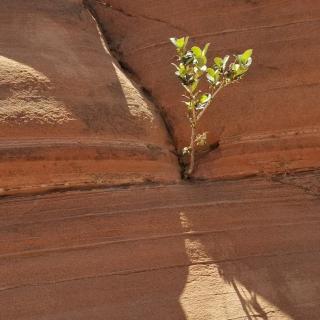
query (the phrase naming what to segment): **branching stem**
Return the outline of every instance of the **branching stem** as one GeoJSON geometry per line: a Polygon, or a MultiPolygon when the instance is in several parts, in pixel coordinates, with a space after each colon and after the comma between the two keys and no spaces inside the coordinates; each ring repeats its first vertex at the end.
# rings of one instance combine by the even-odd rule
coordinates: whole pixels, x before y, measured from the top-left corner
{"type": "Polygon", "coordinates": [[[190,159],[188,168],[184,173],[186,178],[190,176],[194,171],[195,157],[195,146],[202,146],[206,143],[207,135],[207,131],[201,134],[197,134],[196,130],[198,122],[213,101],[220,90],[228,85],[239,81],[247,71],[252,62],[252,49],[248,49],[241,54],[234,55],[234,62],[229,62],[229,55],[223,57],[215,57],[214,62],[211,66],[207,67],[207,59],[206,55],[210,43],[207,43],[203,49],[197,46],[192,46],[190,50],[187,47],[189,36],[178,38],[170,38],[170,40],[176,48],[177,54],[177,60],[178,64],[173,64],[176,69],[175,73],[181,82],[188,95],[182,94],[188,101],[183,101],[187,108],[187,115],[190,123],[191,129],[190,145],[182,150],[182,155],[188,155],[190,159]],[[206,91],[202,92],[204,86],[200,85],[206,77],[208,84],[206,87],[206,91]]]}
{"type": "MultiPolygon", "coordinates": [[[[190,117],[191,133],[190,143],[189,148],[190,160],[189,167],[187,172],[187,176],[189,176],[193,173],[195,160],[195,149],[196,131],[196,127],[197,123],[200,119],[213,100],[214,98],[218,93],[225,85],[223,83],[214,91],[213,92],[210,101],[204,109],[202,109],[197,115],[195,108],[192,109],[192,116],[190,117]]],[[[190,101],[194,101],[194,95],[190,92],[189,91],[190,97],[190,101]]]]}
{"type": "Polygon", "coordinates": [[[213,100],[217,94],[217,93],[226,85],[222,84],[216,89],[217,90],[213,92],[210,103],[208,103],[206,107],[203,109],[201,111],[196,118],[196,121],[199,121],[202,116],[213,100]]]}

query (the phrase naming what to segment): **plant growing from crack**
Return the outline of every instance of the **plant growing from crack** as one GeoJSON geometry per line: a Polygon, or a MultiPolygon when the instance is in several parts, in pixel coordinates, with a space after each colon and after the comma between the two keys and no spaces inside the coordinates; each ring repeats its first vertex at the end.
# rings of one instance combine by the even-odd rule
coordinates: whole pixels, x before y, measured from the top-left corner
{"type": "Polygon", "coordinates": [[[219,57],[215,57],[211,65],[207,66],[207,53],[210,43],[206,44],[202,50],[199,46],[194,46],[189,49],[187,48],[189,37],[184,37],[180,38],[169,38],[176,48],[177,54],[176,58],[177,64],[173,63],[176,69],[175,73],[180,81],[186,92],[183,96],[186,100],[182,102],[186,105],[187,115],[191,129],[190,145],[182,149],[182,155],[189,155],[189,166],[185,173],[185,177],[189,177],[193,173],[195,162],[195,152],[196,146],[202,146],[206,144],[207,136],[207,132],[197,133],[197,127],[198,123],[219,92],[224,88],[229,85],[239,81],[245,74],[248,70],[252,62],[252,49],[248,49],[241,54],[233,55],[232,61],[230,61],[230,56],[219,57]]]}

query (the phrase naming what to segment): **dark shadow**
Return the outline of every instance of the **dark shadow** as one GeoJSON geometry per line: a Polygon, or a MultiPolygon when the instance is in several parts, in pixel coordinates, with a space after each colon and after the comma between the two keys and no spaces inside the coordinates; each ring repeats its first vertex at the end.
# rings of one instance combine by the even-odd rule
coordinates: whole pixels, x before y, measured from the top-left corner
{"type": "MultiPolygon", "coordinates": [[[[319,259],[319,234],[318,230],[319,206],[317,201],[308,200],[309,196],[300,188],[282,187],[277,183],[268,182],[256,184],[255,179],[248,179],[248,184],[244,181],[218,183],[216,188],[206,187],[201,191],[208,195],[212,193],[212,202],[216,199],[226,203],[197,209],[189,209],[183,212],[189,226],[189,232],[194,234],[188,238],[194,245],[195,258],[194,262],[202,266],[204,275],[209,266],[218,271],[218,275],[212,272],[211,279],[212,287],[203,282],[208,287],[207,296],[212,298],[210,303],[207,298],[202,301],[212,307],[219,306],[217,297],[224,296],[225,303],[224,308],[229,311],[238,310],[236,315],[241,319],[261,319],[265,320],[282,318],[295,320],[316,319],[319,312],[319,293],[320,271],[318,267],[319,259]],[[295,200],[298,194],[300,201],[295,200]],[[284,196],[288,198],[283,202],[284,196]]],[[[200,187],[194,187],[194,191],[201,200],[200,187]]],[[[198,287],[202,286],[200,277],[198,287]]]]}
{"type": "MultiPolygon", "coordinates": [[[[319,299],[319,257],[314,253],[308,253],[309,248],[319,249],[318,227],[312,220],[320,211],[309,203],[285,207],[282,202],[274,202],[272,197],[263,200],[265,190],[261,189],[262,202],[241,202],[256,186],[249,183],[229,192],[224,184],[181,187],[178,191],[168,188],[167,193],[154,192],[153,198],[142,189],[115,215],[114,211],[116,206],[127,201],[125,192],[119,191],[123,197],[108,192],[96,197],[79,195],[73,198],[57,197],[20,201],[15,205],[1,203],[2,241],[8,245],[1,247],[1,315],[6,319],[39,319],[60,317],[65,319],[184,320],[188,318],[182,298],[189,285],[205,277],[188,280],[193,266],[212,266],[218,270],[220,276],[211,279],[221,280],[230,291],[218,292],[217,282],[209,283],[203,300],[213,307],[220,294],[236,297],[237,301],[225,299],[226,305],[238,303],[245,318],[269,320],[269,313],[283,312],[294,319],[310,319],[318,313],[309,306],[319,299]],[[110,245],[103,245],[110,237],[115,242],[110,245]],[[182,224],[179,204],[186,220],[182,224]],[[160,198],[162,209],[157,213],[160,198]],[[307,215],[310,223],[304,224],[307,215]],[[224,204],[216,204],[224,199],[224,204]],[[75,246],[90,245],[85,248],[75,246]],[[210,206],[210,201],[217,201],[210,206]],[[138,234],[137,240],[132,240],[138,234]]],[[[39,95],[60,103],[73,120],[67,121],[65,126],[55,123],[51,127],[38,125],[35,132],[37,136],[67,134],[74,120],[73,134],[109,136],[113,138],[133,137],[141,140],[147,132],[130,110],[115,68],[100,42],[94,21],[89,19],[88,12],[75,1],[27,1],[1,0],[1,42],[8,45],[0,47],[0,55],[11,61],[11,67],[20,64],[35,71],[35,79],[21,84],[35,103],[39,95]],[[42,74],[45,80],[33,91],[34,81],[42,74]]],[[[190,312],[203,311],[201,303],[198,310],[192,310],[199,297],[186,296],[191,300],[185,302],[190,312]]],[[[0,92],[2,99],[8,99],[12,93],[3,87],[0,92]]],[[[201,286],[189,289],[196,296],[201,286]]]]}
{"type": "Polygon", "coordinates": [[[248,298],[241,292],[233,278],[232,280],[228,281],[227,282],[231,284],[235,291],[242,306],[242,308],[248,320],[252,320],[257,318],[261,318],[261,319],[265,320],[269,319],[266,313],[261,306],[257,300],[257,298],[256,293],[252,292],[251,290],[249,293],[249,298],[248,298]]]}
{"type": "MultiPolygon", "coordinates": [[[[105,190],[46,195],[16,199],[0,199],[0,243],[7,243],[0,248],[0,287],[1,316],[5,319],[24,319],[31,318],[35,320],[46,319],[91,320],[101,319],[114,320],[162,320],[166,319],[179,320],[186,320],[185,312],[180,304],[180,297],[187,281],[189,259],[186,253],[180,220],[175,208],[166,210],[167,202],[172,202],[172,190],[161,187],[144,187],[105,190]]],[[[180,199],[176,203],[182,204],[184,199],[180,199]]]]}
{"type": "MultiPolygon", "coordinates": [[[[112,204],[116,195],[107,192],[101,200],[103,205],[90,196],[83,202],[83,196],[65,201],[57,195],[47,202],[38,198],[24,201],[22,206],[7,207],[2,202],[0,206],[0,236],[6,245],[1,246],[0,262],[1,286],[0,291],[1,317],[8,319],[77,319],[139,320],[146,319],[186,319],[178,299],[186,283],[188,259],[185,253],[184,242],[180,237],[175,243],[174,256],[168,256],[167,249],[171,244],[170,239],[160,241],[144,239],[132,242],[129,235],[128,245],[122,245],[123,234],[120,229],[141,228],[141,219],[129,221],[123,212],[121,223],[110,229],[113,209],[112,204]],[[182,268],[174,268],[175,254],[179,255],[182,268]],[[103,246],[110,236],[114,238],[115,244],[103,246]],[[77,245],[90,247],[76,249],[77,245]],[[93,248],[92,243],[98,243],[97,248],[93,248]]],[[[10,102],[10,98],[21,101],[22,106],[6,123],[6,131],[1,131],[0,135],[5,139],[32,137],[36,139],[72,136],[77,138],[95,136],[108,140],[151,141],[159,141],[167,135],[153,118],[153,113],[141,96],[139,100],[133,98],[135,88],[129,83],[103,47],[94,21],[80,1],[56,0],[2,0],[0,6],[1,31],[0,61],[8,68],[10,90],[3,86],[0,90],[0,99],[10,102]],[[25,109],[31,105],[33,109],[26,121],[17,125],[17,121],[28,116],[25,109]],[[38,100],[47,101],[47,105],[37,104],[38,100]]],[[[125,210],[136,209],[135,201],[146,203],[143,189],[125,210]]],[[[182,233],[178,214],[170,219],[176,233],[182,233]]],[[[66,171],[82,173],[79,168],[66,166],[66,171]]],[[[151,156],[158,153],[156,146],[150,145],[151,156]]],[[[151,217],[146,223],[146,233],[152,224],[151,217]]],[[[126,198],[121,198],[115,206],[125,203],[126,198]]],[[[50,176],[49,170],[40,168],[50,176]]],[[[158,193],[153,200],[157,203],[158,193]]],[[[14,108],[9,103],[6,108],[14,108]]],[[[133,169],[129,166],[129,175],[133,169]]],[[[113,150],[103,151],[108,154],[113,150]]]]}
{"type": "Polygon", "coordinates": [[[1,315],[6,319],[22,319],[24,314],[28,314],[35,320],[58,316],[72,320],[100,319],[121,320],[134,319],[171,320],[202,319],[231,319],[268,320],[279,319],[310,320],[319,314],[319,221],[319,202],[304,196],[301,190],[258,179],[250,179],[241,181],[203,182],[188,184],[118,188],[88,192],[48,195],[15,199],[0,200],[0,242],[5,244],[0,251],[1,315]]]}

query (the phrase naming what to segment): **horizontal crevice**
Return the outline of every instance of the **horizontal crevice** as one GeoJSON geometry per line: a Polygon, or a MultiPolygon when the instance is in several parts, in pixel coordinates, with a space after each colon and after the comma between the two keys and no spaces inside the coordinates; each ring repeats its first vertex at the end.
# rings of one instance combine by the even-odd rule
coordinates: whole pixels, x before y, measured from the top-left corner
{"type": "Polygon", "coordinates": [[[209,259],[205,261],[194,262],[164,266],[143,269],[131,270],[125,270],[98,275],[78,277],[53,281],[47,281],[39,283],[33,283],[25,284],[17,286],[6,287],[0,288],[0,293],[6,291],[32,287],[39,287],[55,285],[70,282],[92,280],[111,277],[118,276],[128,276],[136,274],[166,270],[181,268],[188,268],[194,266],[203,266],[201,265],[209,266],[213,264],[219,264],[240,262],[245,260],[254,258],[257,259],[276,258],[297,255],[310,255],[319,254],[320,252],[319,250],[311,250],[307,251],[299,251],[277,254],[253,255],[249,256],[245,256],[233,259],[227,259],[217,260],[209,259]]]}

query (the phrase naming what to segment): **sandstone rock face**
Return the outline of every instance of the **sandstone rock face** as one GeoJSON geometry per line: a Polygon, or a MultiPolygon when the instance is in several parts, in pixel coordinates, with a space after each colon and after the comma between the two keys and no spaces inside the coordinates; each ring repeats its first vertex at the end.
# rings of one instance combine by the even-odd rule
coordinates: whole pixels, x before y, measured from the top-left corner
{"type": "Polygon", "coordinates": [[[320,148],[319,128],[320,116],[319,100],[320,96],[318,70],[316,63],[320,53],[319,39],[320,21],[320,2],[310,0],[299,2],[287,0],[279,2],[275,0],[265,1],[200,1],[195,6],[194,1],[176,0],[171,2],[157,1],[105,0],[101,1],[89,0],[104,28],[111,45],[120,58],[137,76],[166,112],[167,120],[172,128],[177,146],[181,147],[189,144],[189,128],[180,99],[182,89],[175,78],[171,63],[175,52],[168,40],[169,37],[189,35],[199,44],[210,42],[212,55],[224,55],[250,48],[254,48],[254,63],[247,77],[239,84],[225,89],[217,99],[216,103],[202,120],[200,130],[209,131],[209,142],[213,144],[219,141],[220,147],[199,160],[199,166],[195,174],[199,177],[216,177],[237,176],[265,172],[271,172],[307,169],[319,166],[320,148]]]}
{"type": "Polygon", "coordinates": [[[219,320],[242,319],[287,320],[318,320],[320,312],[320,268],[320,235],[319,231],[320,217],[319,203],[320,175],[313,174],[272,182],[256,179],[224,182],[121,188],[87,192],[76,192],[6,199],[0,199],[0,306],[1,318],[8,320],[41,320],[45,319],[90,320],[219,320]]]}
{"type": "Polygon", "coordinates": [[[179,170],[166,129],[156,109],[141,93],[134,83],[127,78],[119,66],[110,55],[93,18],[80,0],[35,1],[3,0],[0,5],[0,183],[1,193],[24,191],[45,190],[50,188],[149,181],[173,181],[179,177],[179,170]]]}
{"type": "MultiPolygon", "coordinates": [[[[320,172],[265,179],[261,177],[226,181],[198,181],[174,183],[179,177],[179,169],[170,138],[158,111],[125,74],[110,54],[88,9],[80,0],[0,0],[0,195],[52,189],[143,182],[140,186],[119,186],[106,189],[52,193],[38,195],[0,197],[0,318],[7,320],[267,320],[318,320],[320,312],[320,253],[320,197],[320,172]],[[149,185],[149,180],[168,184],[149,185]]],[[[201,158],[196,173],[198,177],[228,177],[262,172],[312,168],[318,165],[318,76],[313,64],[318,56],[319,6],[315,1],[262,1],[256,0],[200,1],[195,7],[191,1],[176,0],[172,4],[162,1],[91,0],[89,4],[98,18],[122,66],[131,71],[164,109],[178,148],[188,143],[187,122],[183,123],[183,110],[178,103],[179,87],[169,63],[174,51],[167,40],[168,36],[189,34],[199,41],[214,43],[217,55],[253,46],[256,57],[253,71],[238,87],[228,88],[230,95],[221,95],[202,127],[211,130],[210,143],[220,141],[220,148],[201,158]],[[189,21],[185,19],[191,11],[194,15],[189,21]]]]}

